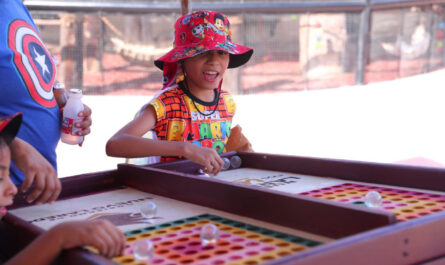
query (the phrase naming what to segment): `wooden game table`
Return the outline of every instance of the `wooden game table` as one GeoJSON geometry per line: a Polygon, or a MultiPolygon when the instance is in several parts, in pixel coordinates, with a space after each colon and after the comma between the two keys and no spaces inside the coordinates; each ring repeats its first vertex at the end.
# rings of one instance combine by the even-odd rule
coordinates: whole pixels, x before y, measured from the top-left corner
{"type": "MultiPolygon", "coordinates": [[[[437,232],[445,227],[445,212],[439,212],[399,223],[394,213],[302,195],[235,183],[213,178],[197,176],[199,166],[186,160],[150,166],[121,165],[115,170],[81,175],[61,179],[63,190],[56,204],[70,203],[74,200],[86,199],[109,192],[118,191],[127,188],[146,193],[153,197],[166,198],[200,207],[206,211],[230,219],[239,220],[243,223],[289,234],[303,233],[305,238],[319,237],[321,243],[294,253],[289,253],[277,259],[270,260],[267,264],[344,264],[413,264],[430,261],[445,255],[445,234],[437,232]]],[[[224,156],[241,156],[243,167],[348,179],[366,182],[400,186],[421,189],[444,191],[445,181],[440,181],[445,175],[445,171],[441,169],[376,164],[348,161],[341,161],[251,153],[229,153],[224,156]]],[[[26,212],[35,212],[36,207],[49,207],[47,206],[28,206],[22,196],[18,196],[12,209],[0,223],[2,236],[1,247],[2,256],[7,257],[20,250],[45,229],[29,222],[36,216],[25,221],[26,212]]],[[[116,264],[111,261],[82,248],[63,252],[58,261],[61,264],[116,264]]],[[[55,214],[53,220],[58,216],[68,216],[55,214]]],[[[176,212],[181,213],[182,205],[176,212]]]]}
{"type": "MultiPolygon", "coordinates": [[[[297,198],[306,197],[318,197],[324,201],[328,200],[337,204],[351,204],[351,199],[335,197],[335,192],[346,187],[353,190],[360,189],[363,197],[367,191],[376,190],[387,197],[379,211],[389,213],[396,221],[400,223],[396,225],[388,225],[386,229],[391,232],[380,238],[381,249],[392,248],[401,242],[393,241],[398,236],[393,236],[393,232],[396,227],[409,226],[418,226],[419,232],[423,229],[429,229],[423,223],[433,219],[441,220],[444,216],[445,206],[445,169],[441,168],[425,167],[330,159],[278,155],[257,153],[241,152],[235,153],[225,153],[223,157],[231,158],[234,154],[241,158],[242,164],[240,169],[230,169],[208,179],[212,181],[225,181],[231,183],[241,183],[246,186],[261,188],[270,192],[279,191],[292,194],[297,198]],[[309,184],[304,178],[305,175],[327,179],[313,185],[308,185],[314,189],[306,193],[303,186],[309,184]],[[303,174],[303,179],[295,180],[296,176],[300,178],[303,174]],[[433,207],[427,205],[436,203],[433,207]],[[343,183],[338,186],[334,183],[343,183]]],[[[411,235],[403,240],[407,242],[412,241],[425,246],[408,251],[403,251],[403,256],[412,256],[410,260],[403,258],[402,263],[410,264],[428,259],[418,253],[428,253],[436,251],[443,253],[440,246],[443,242],[432,231],[416,234],[412,228],[402,232],[399,236],[411,235]],[[413,253],[420,256],[413,259],[413,253]]],[[[200,176],[199,166],[189,161],[176,161],[178,162],[140,166],[147,169],[164,171],[183,176],[200,176]]],[[[381,255],[387,252],[378,253],[385,264],[399,254],[381,255]]],[[[362,197],[353,203],[358,203],[357,208],[365,209],[362,197]]],[[[364,257],[360,259],[360,264],[363,264],[364,257]]],[[[310,227],[305,227],[308,231],[312,231],[310,227]]],[[[332,216],[326,220],[333,220],[332,216]]],[[[374,256],[369,260],[375,260],[374,256]]]]}

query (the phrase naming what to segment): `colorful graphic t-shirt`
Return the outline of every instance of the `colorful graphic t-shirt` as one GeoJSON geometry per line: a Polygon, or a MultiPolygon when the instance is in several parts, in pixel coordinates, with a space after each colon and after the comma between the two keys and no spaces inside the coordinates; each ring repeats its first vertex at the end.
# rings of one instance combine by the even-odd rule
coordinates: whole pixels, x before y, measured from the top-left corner
{"type": "MultiPolygon", "coordinates": [[[[153,106],[156,112],[157,120],[154,130],[156,133],[158,140],[181,141],[190,142],[197,145],[214,149],[219,153],[225,152],[225,145],[230,134],[232,119],[236,110],[236,104],[231,94],[225,91],[219,93],[215,89],[215,100],[212,102],[202,102],[185,89],[175,85],[167,88],[157,95],[154,98],[149,104],[153,106]]],[[[182,158],[180,157],[161,157],[161,162],[172,161],[182,158]]]]}
{"type": "MultiPolygon", "coordinates": [[[[60,137],[61,114],[55,100],[52,89],[56,74],[56,68],[51,55],[46,48],[30,15],[20,0],[0,0],[0,115],[4,116],[19,112],[23,112],[23,122],[18,134],[19,137],[33,146],[56,168],[56,155],[55,150],[60,137]]],[[[12,163],[11,168],[11,179],[17,184],[23,183],[24,175],[12,163]]]]}

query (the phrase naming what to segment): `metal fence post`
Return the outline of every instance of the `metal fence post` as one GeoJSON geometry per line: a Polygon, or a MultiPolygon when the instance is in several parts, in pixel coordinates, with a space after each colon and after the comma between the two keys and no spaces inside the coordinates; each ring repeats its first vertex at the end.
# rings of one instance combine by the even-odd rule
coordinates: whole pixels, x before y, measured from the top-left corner
{"type": "Polygon", "coordinates": [[[184,15],[190,13],[191,11],[192,10],[190,4],[191,6],[191,0],[181,0],[181,15],[184,15]]]}
{"type": "Polygon", "coordinates": [[[369,53],[369,46],[368,41],[370,33],[371,8],[370,4],[370,0],[366,0],[366,5],[361,14],[360,23],[358,42],[357,66],[355,76],[355,84],[364,84],[364,79],[366,70],[366,66],[369,53]]]}

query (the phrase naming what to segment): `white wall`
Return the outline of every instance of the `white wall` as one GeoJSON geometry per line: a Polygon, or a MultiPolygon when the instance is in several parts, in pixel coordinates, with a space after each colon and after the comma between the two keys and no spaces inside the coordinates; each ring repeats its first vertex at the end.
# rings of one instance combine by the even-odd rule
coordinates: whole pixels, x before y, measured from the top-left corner
{"type": "MultiPolygon", "coordinates": [[[[365,86],[356,86],[301,92],[235,96],[239,108],[233,123],[242,125],[243,131],[253,144],[253,148],[259,152],[382,162],[394,162],[414,158],[425,158],[445,165],[445,69],[431,73],[393,81],[377,83],[365,86]]],[[[83,147],[71,146],[62,143],[58,145],[59,177],[116,168],[117,163],[121,163],[125,160],[105,156],[105,143],[114,133],[131,119],[139,108],[149,100],[151,96],[84,96],[84,102],[93,109],[92,133],[86,139],[83,147]]]]}

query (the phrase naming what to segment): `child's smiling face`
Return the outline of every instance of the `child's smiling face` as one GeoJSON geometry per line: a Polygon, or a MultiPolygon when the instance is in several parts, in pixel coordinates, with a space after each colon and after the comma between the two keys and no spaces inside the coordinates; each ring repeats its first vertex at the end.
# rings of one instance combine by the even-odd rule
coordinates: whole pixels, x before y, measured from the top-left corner
{"type": "Polygon", "coordinates": [[[183,62],[186,74],[187,83],[192,91],[201,90],[212,90],[217,88],[224,75],[229,63],[229,55],[227,52],[218,50],[211,50],[187,59],[183,62]]]}
{"type": "Polygon", "coordinates": [[[12,182],[9,176],[9,170],[11,158],[10,149],[5,142],[0,142],[0,220],[6,213],[6,206],[11,205],[13,202],[14,195],[17,193],[17,188],[12,182]]]}

